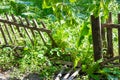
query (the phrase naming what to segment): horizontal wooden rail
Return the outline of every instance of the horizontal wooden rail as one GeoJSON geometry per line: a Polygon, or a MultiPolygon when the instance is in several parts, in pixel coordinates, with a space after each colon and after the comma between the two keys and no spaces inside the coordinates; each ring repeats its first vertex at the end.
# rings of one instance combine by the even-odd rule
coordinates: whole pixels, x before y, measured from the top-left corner
{"type": "Polygon", "coordinates": [[[40,28],[29,26],[28,28],[28,25],[21,24],[16,22],[12,22],[7,20],[0,19],[0,22],[6,23],[17,26],[26,28],[39,31],[39,30],[43,32],[50,33],[51,33],[51,31],[44,28],[40,28]]]}
{"type": "Polygon", "coordinates": [[[23,50],[25,48],[23,46],[19,46],[7,45],[4,45],[0,46],[0,48],[9,47],[13,48],[11,49],[16,49],[23,50]]]}
{"type": "Polygon", "coordinates": [[[106,23],[105,24],[101,24],[102,27],[111,28],[120,28],[120,24],[116,24],[106,23]]]}
{"type": "Polygon", "coordinates": [[[101,64],[102,66],[106,64],[106,63],[110,63],[110,62],[115,60],[120,59],[120,56],[115,56],[117,57],[113,57],[109,59],[102,62],[101,64]]]}

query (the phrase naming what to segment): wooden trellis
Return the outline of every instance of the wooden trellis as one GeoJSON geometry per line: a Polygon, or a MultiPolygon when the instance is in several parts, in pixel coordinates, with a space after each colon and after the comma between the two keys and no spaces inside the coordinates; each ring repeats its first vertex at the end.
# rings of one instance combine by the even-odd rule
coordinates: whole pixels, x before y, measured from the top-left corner
{"type": "Polygon", "coordinates": [[[47,45],[46,40],[46,38],[43,33],[46,33],[50,40],[51,40],[52,46],[55,46],[55,42],[52,37],[51,35],[51,31],[47,29],[46,28],[45,24],[42,22],[40,22],[42,27],[40,27],[35,19],[31,21],[26,18],[17,17],[13,15],[9,16],[6,13],[4,18],[0,18],[0,34],[1,32],[0,39],[0,45],[3,47],[15,47],[21,49],[25,46],[26,46],[27,42],[31,42],[32,46],[33,44],[34,46],[36,41],[40,42],[41,41],[45,44],[43,45],[47,45]],[[6,20],[5,18],[6,16],[6,20]]]}
{"type": "MultiPolygon", "coordinates": [[[[107,22],[102,24],[100,20],[100,17],[96,17],[92,15],[91,17],[92,33],[93,41],[94,57],[95,61],[96,61],[102,58],[104,59],[105,57],[103,54],[103,48],[104,48],[108,49],[106,51],[106,55],[108,59],[101,64],[103,64],[107,63],[111,61],[113,61],[117,59],[119,59],[120,61],[120,14],[118,14],[118,24],[116,24],[112,23],[112,13],[109,13],[109,16],[107,21],[105,21],[107,22]],[[117,29],[118,31],[118,51],[119,55],[117,56],[114,55],[113,46],[113,34],[112,30],[114,29],[117,29]]],[[[120,66],[120,65],[116,65],[119,66],[120,66]]]]}

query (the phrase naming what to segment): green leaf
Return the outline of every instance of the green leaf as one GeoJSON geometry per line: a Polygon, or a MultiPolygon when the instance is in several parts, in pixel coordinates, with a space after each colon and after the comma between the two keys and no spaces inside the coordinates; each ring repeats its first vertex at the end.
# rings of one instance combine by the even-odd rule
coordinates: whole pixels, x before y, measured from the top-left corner
{"type": "Polygon", "coordinates": [[[29,49],[26,45],[26,47],[24,47],[24,51],[28,50],[29,49]]]}
{"type": "Polygon", "coordinates": [[[7,5],[6,6],[0,5],[0,9],[3,9],[1,10],[5,9],[9,9],[11,7],[7,5]]]}
{"type": "Polygon", "coordinates": [[[47,8],[51,8],[51,6],[49,6],[46,4],[50,2],[48,0],[48,2],[45,0],[44,0],[42,6],[43,9],[47,8]]]}
{"type": "Polygon", "coordinates": [[[98,75],[90,74],[91,77],[96,80],[100,80],[99,76],[98,75]]]}
{"type": "Polygon", "coordinates": [[[71,3],[76,2],[76,0],[70,0],[71,3]]]}
{"type": "Polygon", "coordinates": [[[82,45],[82,42],[84,39],[87,34],[88,36],[89,30],[88,23],[87,22],[83,22],[82,26],[81,27],[79,40],[77,45],[80,46],[81,43],[82,45]]]}
{"type": "Polygon", "coordinates": [[[74,68],[77,66],[80,59],[80,58],[75,57],[77,58],[74,60],[74,68]]]}
{"type": "Polygon", "coordinates": [[[21,14],[24,16],[35,16],[35,13],[31,12],[26,12],[21,14]]]}
{"type": "Polygon", "coordinates": [[[42,59],[44,56],[43,54],[38,54],[38,57],[42,59]]]}
{"type": "Polygon", "coordinates": [[[120,80],[118,78],[112,75],[108,75],[108,80],[120,80]]]}

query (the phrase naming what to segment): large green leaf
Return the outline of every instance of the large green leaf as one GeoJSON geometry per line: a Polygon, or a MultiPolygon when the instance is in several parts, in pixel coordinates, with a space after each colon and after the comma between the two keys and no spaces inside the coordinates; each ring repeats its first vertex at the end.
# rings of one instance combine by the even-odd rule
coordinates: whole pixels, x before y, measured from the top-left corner
{"type": "Polygon", "coordinates": [[[89,31],[89,29],[88,24],[90,23],[84,22],[83,21],[80,31],[80,36],[78,42],[78,46],[80,46],[81,45],[83,40],[84,40],[85,36],[88,35],[89,31]]]}

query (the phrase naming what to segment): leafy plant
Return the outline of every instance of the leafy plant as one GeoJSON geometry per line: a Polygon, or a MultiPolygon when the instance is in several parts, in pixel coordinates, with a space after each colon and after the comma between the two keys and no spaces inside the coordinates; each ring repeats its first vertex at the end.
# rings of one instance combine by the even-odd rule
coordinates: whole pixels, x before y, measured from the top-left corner
{"type": "Polygon", "coordinates": [[[14,54],[15,54],[12,50],[11,48],[7,47],[3,49],[0,51],[0,68],[2,68],[4,70],[9,69],[15,65],[14,62],[15,64],[15,59],[14,54]]]}

